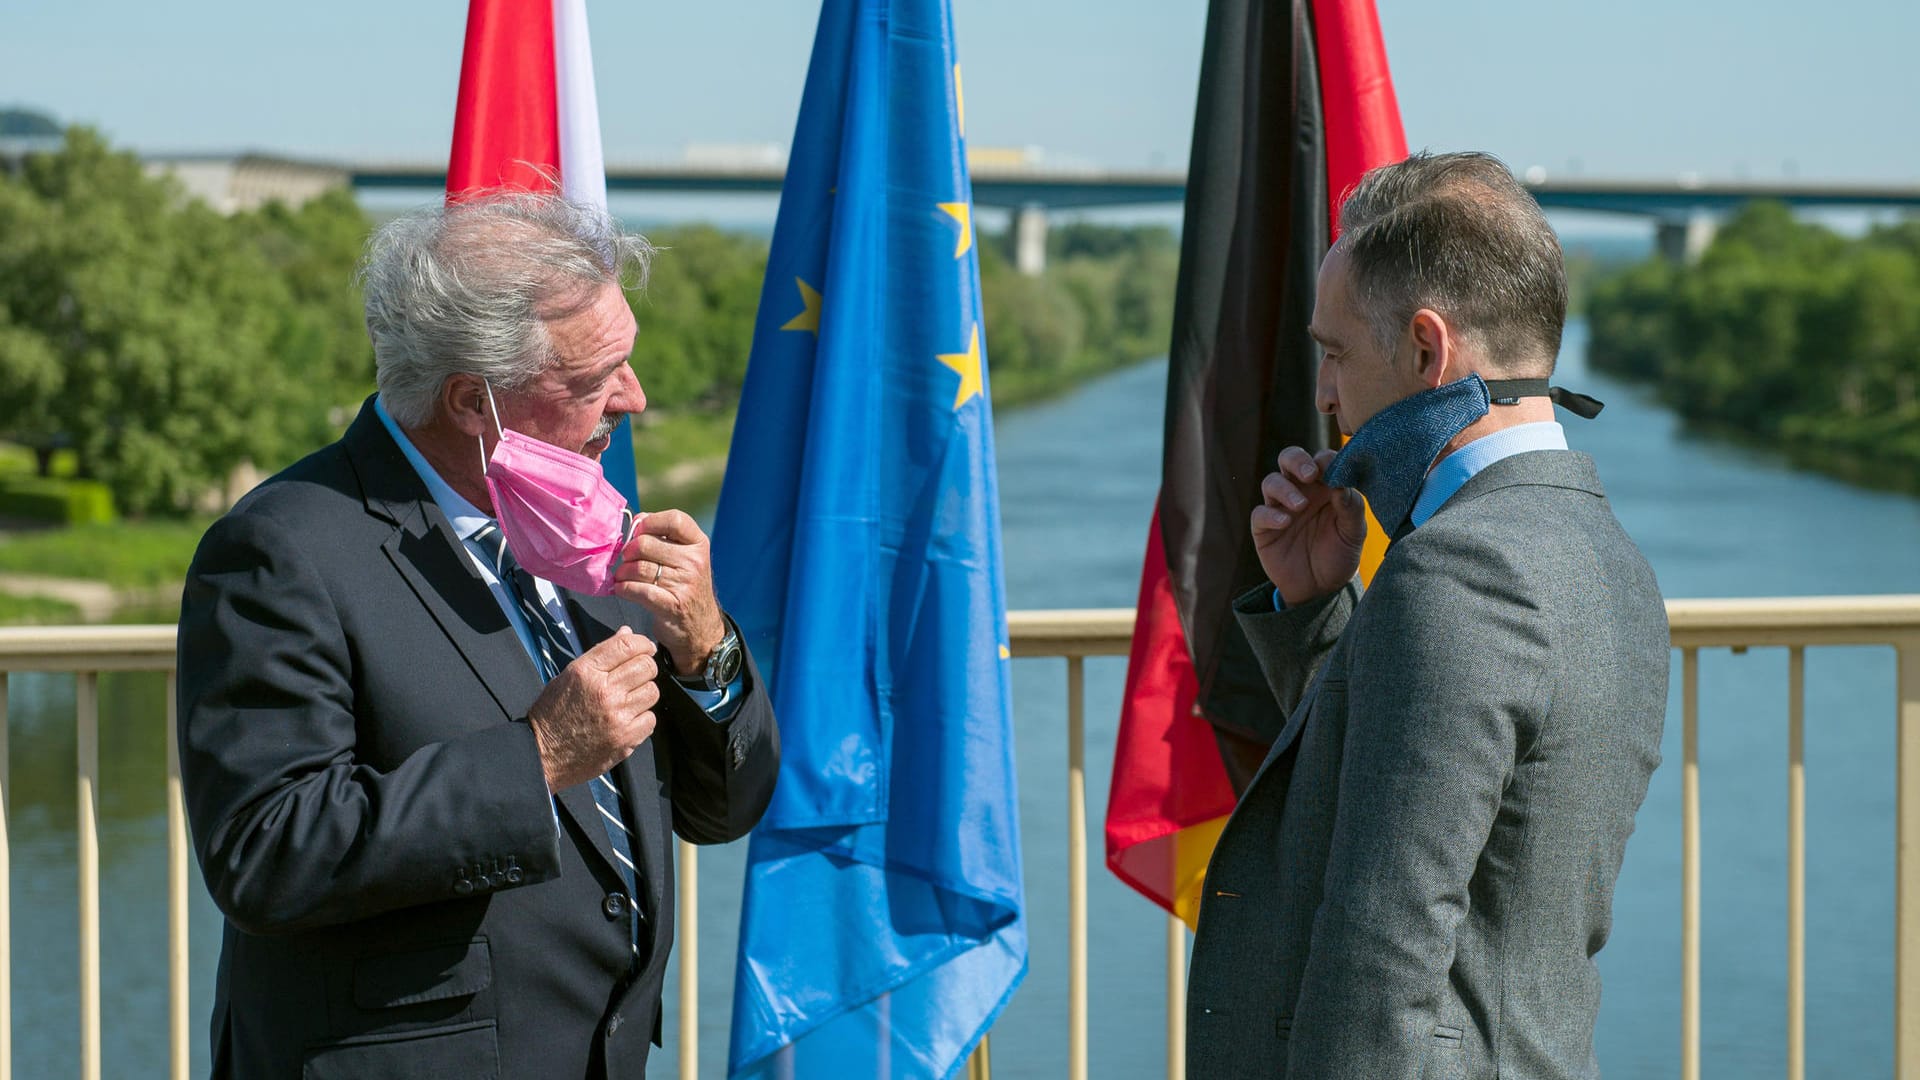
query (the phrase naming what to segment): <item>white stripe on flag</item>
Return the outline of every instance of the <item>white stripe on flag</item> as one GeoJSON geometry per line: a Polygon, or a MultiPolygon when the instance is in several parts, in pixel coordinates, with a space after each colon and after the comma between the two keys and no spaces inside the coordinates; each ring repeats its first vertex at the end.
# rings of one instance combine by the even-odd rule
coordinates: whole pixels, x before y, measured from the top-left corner
{"type": "Polygon", "coordinates": [[[606,205],[605,171],[585,5],[585,0],[553,0],[556,84],[562,194],[569,200],[605,209],[606,205]]]}

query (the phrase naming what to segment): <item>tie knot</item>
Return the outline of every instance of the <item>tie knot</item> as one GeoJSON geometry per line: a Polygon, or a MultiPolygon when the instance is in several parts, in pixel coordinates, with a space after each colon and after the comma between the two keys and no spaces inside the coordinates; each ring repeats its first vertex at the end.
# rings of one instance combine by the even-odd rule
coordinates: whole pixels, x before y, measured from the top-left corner
{"type": "Polygon", "coordinates": [[[503,581],[511,580],[518,566],[507,546],[505,536],[494,521],[489,520],[471,536],[472,541],[477,544],[492,562],[496,577],[503,581]]]}

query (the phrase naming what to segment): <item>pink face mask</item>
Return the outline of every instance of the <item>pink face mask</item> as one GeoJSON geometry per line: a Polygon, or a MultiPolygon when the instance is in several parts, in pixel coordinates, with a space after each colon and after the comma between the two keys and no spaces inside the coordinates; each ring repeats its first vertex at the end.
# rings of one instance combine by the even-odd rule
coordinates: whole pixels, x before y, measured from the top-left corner
{"type": "Polygon", "coordinates": [[[608,595],[612,592],[613,576],[633,518],[622,495],[606,480],[598,461],[500,426],[495,405],[494,416],[499,439],[489,459],[481,439],[484,475],[500,528],[514,558],[525,570],[558,586],[589,595],[608,595]]]}

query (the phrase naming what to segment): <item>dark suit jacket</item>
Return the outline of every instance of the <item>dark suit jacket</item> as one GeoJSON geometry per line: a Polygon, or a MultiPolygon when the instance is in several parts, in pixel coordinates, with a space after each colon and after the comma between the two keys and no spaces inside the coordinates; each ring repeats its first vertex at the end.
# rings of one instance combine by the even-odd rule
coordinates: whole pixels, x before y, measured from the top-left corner
{"type": "MultiPolygon", "coordinates": [[[[584,786],[561,792],[557,820],[526,713],[543,685],[517,634],[369,402],[345,436],[262,485],[207,531],[189,571],[179,632],[179,745],[189,822],[205,881],[226,920],[211,1033],[216,1078],[639,1077],[659,1029],[661,981],[674,927],[671,832],[701,844],[742,837],[768,804],[777,772],[778,740],[767,696],[750,661],[743,701],[728,723],[716,723],[665,677],[655,735],[614,771],[635,821],[644,926],[636,975],[625,894],[594,802],[584,786]]],[[[584,645],[649,621],[643,610],[618,600],[565,594],[584,645]]]]}
{"type": "Polygon", "coordinates": [[[1210,863],[1192,961],[1189,1003],[1189,1076],[1383,1079],[1597,1077],[1591,1037],[1601,989],[1593,957],[1609,937],[1611,897],[1635,814],[1657,762],[1666,703],[1670,640],[1654,575],[1612,514],[1588,457],[1569,451],[1533,451],[1498,461],[1474,477],[1425,524],[1392,545],[1363,599],[1352,586],[1329,599],[1274,613],[1269,588],[1246,596],[1236,608],[1288,722],[1220,837],[1210,863]]]}

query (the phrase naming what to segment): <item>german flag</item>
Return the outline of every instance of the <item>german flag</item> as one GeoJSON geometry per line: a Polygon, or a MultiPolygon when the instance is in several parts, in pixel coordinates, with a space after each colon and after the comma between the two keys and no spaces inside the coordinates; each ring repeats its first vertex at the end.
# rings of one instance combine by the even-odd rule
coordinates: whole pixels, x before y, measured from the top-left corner
{"type": "MultiPolygon", "coordinates": [[[[1147,545],[1106,823],[1107,865],[1117,876],[1189,924],[1196,922],[1202,879],[1215,839],[1283,721],[1231,613],[1231,599],[1264,580],[1249,536],[1249,516],[1279,450],[1291,444],[1318,450],[1338,435],[1313,405],[1319,351],[1307,332],[1319,264],[1335,234],[1338,203],[1368,168],[1405,158],[1406,148],[1373,0],[1212,0],[1208,18],[1189,173],[1168,382],[1161,490],[1147,545]]],[[[1385,540],[1373,527],[1362,573],[1377,565],[1385,540]]]]}

